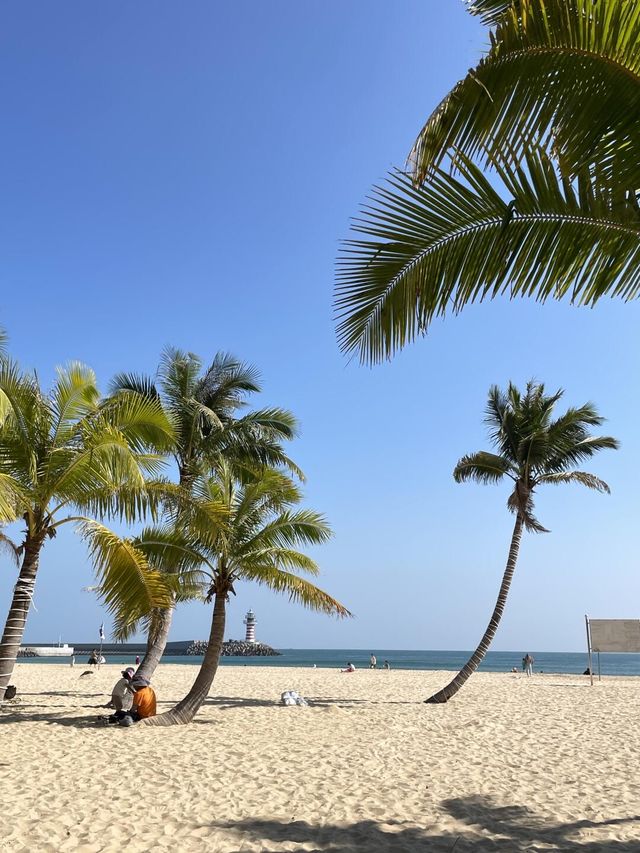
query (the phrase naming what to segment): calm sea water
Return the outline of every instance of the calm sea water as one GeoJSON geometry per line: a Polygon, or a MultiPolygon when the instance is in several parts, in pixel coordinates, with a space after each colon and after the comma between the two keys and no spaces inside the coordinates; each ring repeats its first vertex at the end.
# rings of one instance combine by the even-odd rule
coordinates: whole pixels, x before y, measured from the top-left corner
{"type": "MultiPolygon", "coordinates": [[[[368,667],[371,650],[376,656],[380,667],[386,658],[393,669],[434,670],[459,670],[468,659],[470,652],[460,651],[407,650],[299,649],[281,649],[281,657],[223,657],[220,665],[249,666],[304,667],[341,668],[350,660],[358,669],[368,667]]],[[[525,650],[520,652],[489,652],[481,666],[480,671],[506,672],[515,666],[520,670],[522,658],[527,651],[534,655],[534,672],[582,674],[588,665],[586,653],[540,652],[525,650]]],[[[601,659],[601,669],[603,675],[640,675],[640,654],[602,654],[601,659]]],[[[161,662],[185,665],[201,664],[202,656],[164,656],[161,662]]],[[[112,654],[106,653],[107,662],[117,664],[132,664],[136,656],[129,654],[112,654]]],[[[20,658],[18,663],[67,663],[68,658],[20,658]]],[[[87,655],[76,655],[76,666],[87,662],[87,655]]],[[[594,669],[597,673],[597,660],[594,654],[594,669]]]]}

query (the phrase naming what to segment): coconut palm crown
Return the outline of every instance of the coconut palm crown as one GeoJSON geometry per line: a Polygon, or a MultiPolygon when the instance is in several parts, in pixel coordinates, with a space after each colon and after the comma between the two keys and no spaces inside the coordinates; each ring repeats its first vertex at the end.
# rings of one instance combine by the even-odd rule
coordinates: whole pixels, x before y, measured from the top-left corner
{"type": "MultiPolygon", "coordinates": [[[[188,492],[197,479],[225,460],[241,467],[282,464],[303,480],[303,474],[284,452],[282,443],[295,437],[297,429],[296,419],[289,411],[275,407],[246,411],[248,398],[262,390],[256,368],[239,361],[230,354],[218,352],[207,368],[197,355],[168,346],[162,354],[155,378],[122,373],[113,379],[112,388],[114,392],[136,394],[160,402],[175,428],[175,440],[171,451],[178,473],[178,486],[188,492]]],[[[166,646],[172,621],[173,608],[152,613],[145,621],[147,630],[147,648],[138,673],[151,679],[166,646]]],[[[162,570],[170,573],[179,571],[179,565],[172,567],[165,563],[162,570]]]]}
{"type": "Polygon", "coordinates": [[[563,390],[547,395],[543,384],[529,381],[523,394],[511,382],[505,392],[494,386],[489,391],[485,420],[495,452],[479,451],[462,457],[454,468],[454,480],[459,483],[473,481],[482,484],[494,484],[506,479],[512,481],[507,503],[508,510],[516,516],[508,558],[497,601],[488,626],[476,650],[458,675],[448,685],[426,701],[431,704],[445,702],[454,695],[481,663],[497,630],[503,612],[518,556],[523,529],[533,532],[548,532],[534,516],[534,495],[539,486],[575,483],[600,492],[609,492],[609,486],[595,475],[576,468],[603,449],[617,449],[620,443],[610,436],[592,436],[590,428],[602,425],[603,419],[591,403],[567,409],[564,414],[554,419],[554,408],[563,395],[563,390]]]}
{"type": "MultiPolygon", "coordinates": [[[[205,700],[215,676],[223,642],[228,600],[239,582],[251,581],[267,587],[310,609],[341,617],[351,615],[344,606],[302,575],[318,575],[318,567],[314,560],[298,549],[323,543],[331,536],[330,528],[322,515],[312,510],[295,508],[302,498],[299,486],[282,470],[266,468],[240,474],[229,463],[221,463],[213,474],[199,479],[194,485],[189,506],[182,504],[174,524],[149,528],[129,544],[138,556],[142,570],[172,566],[179,583],[177,598],[199,598],[214,602],[209,644],[200,671],[189,693],[174,709],[154,719],[151,724],[162,725],[189,722],[205,700]]],[[[143,609],[126,602],[121,607],[114,600],[111,607],[122,638],[135,629],[143,609]]],[[[96,536],[94,556],[101,564],[109,565],[108,552],[111,542],[105,540],[105,550],[100,548],[100,536],[96,536]]]]}
{"type": "MultiPolygon", "coordinates": [[[[0,524],[23,519],[25,526],[21,541],[13,544],[13,551],[20,567],[0,645],[0,700],[3,696],[13,670],[32,599],[41,552],[46,542],[55,536],[60,525],[79,522],[88,517],[115,516],[131,523],[158,505],[159,494],[165,492],[165,483],[153,482],[162,468],[163,451],[173,443],[173,428],[156,400],[117,395],[106,401],[101,400],[93,371],[77,362],[59,370],[50,394],[42,391],[36,377],[22,371],[8,357],[0,361],[0,524]]],[[[147,599],[160,605],[166,603],[164,584],[157,582],[156,573],[139,574],[137,582],[146,588],[147,599]]],[[[9,539],[3,535],[5,547],[9,539]]]]}

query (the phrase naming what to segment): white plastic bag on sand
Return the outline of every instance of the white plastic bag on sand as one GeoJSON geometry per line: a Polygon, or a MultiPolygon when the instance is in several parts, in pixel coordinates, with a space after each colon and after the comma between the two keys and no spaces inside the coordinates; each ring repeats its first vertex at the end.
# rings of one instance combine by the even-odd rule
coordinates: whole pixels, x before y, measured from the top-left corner
{"type": "Polygon", "coordinates": [[[281,694],[281,703],[288,706],[291,705],[297,705],[304,706],[309,705],[307,701],[295,691],[286,691],[281,694]]]}

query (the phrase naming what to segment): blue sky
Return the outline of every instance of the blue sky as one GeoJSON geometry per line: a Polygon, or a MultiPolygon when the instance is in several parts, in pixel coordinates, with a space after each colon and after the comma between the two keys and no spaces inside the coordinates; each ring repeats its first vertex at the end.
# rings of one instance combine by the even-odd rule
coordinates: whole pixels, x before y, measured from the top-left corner
{"type": "MultiPolygon", "coordinates": [[[[506,557],[513,518],[505,511],[506,487],[455,485],[450,472],[461,454],[487,446],[481,417],[490,384],[533,377],[566,389],[567,404],[595,400],[623,449],[597,458],[590,468],[611,483],[610,498],[569,487],[539,493],[538,514],[552,534],[527,538],[495,649],[578,650],[584,646],[584,612],[600,617],[640,617],[636,543],[638,441],[638,304],[603,303],[592,311],[554,304],[491,302],[435,324],[429,335],[389,363],[372,369],[347,362],[336,349],[331,303],[335,252],[371,185],[404,159],[421,124],[446,91],[480,56],[487,34],[457,0],[446,2],[254,2],[4,3],[0,29],[1,114],[0,323],[10,334],[12,353],[48,385],[56,365],[75,358],[94,366],[103,385],[119,370],[152,371],[166,343],[210,357],[221,349],[259,366],[265,386],[262,403],[286,406],[298,415],[303,431],[292,452],[308,475],[307,503],[330,518],[336,537],[315,554],[323,569],[322,584],[357,615],[342,624],[307,612],[256,588],[240,588],[231,608],[228,635],[242,636],[242,616],[250,605],[258,614],[258,638],[282,647],[467,648],[475,645],[491,612],[506,557]]],[[[89,592],[91,573],[82,544],[67,530],[46,546],[26,639],[92,641],[105,614],[89,592]]],[[[172,639],[207,637],[210,610],[196,603],[177,612],[172,639]]],[[[3,561],[0,576],[0,619],[8,605],[14,570],[3,561]]]]}

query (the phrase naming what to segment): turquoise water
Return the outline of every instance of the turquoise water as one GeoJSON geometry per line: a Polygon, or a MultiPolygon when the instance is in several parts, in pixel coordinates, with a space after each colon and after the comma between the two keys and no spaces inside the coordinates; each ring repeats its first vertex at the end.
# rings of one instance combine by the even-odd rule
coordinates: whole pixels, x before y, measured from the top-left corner
{"type": "MultiPolygon", "coordinates": [[[[310,667],[314,665],[320,668],[342,668],[349,660],[358,668],[368,668],[371,650],[376,655],[379,668],[386,658],[393,669],[432,670],[458,670],[464,665],[471,653],[467,651],[449,651],[425,650],[281,649],[281,657],[223,657],[220,665],[249,666],[310,667]]],[[[534,672],[581,674],[588,665],[586,653],[538,652],[525,649],[517,652],[489,652],[480,668],[480,671],[506,672],[515,666],[520,670],[522,658],[528,650],[535,660],[534,672]]],[[[603,675],[640,675],[640,654],[602,654],[601,667],[603,675]]],[[[164,656],[161,662],[185,665],[201,664],[202,656],[164,656]]],[[[106,653],[108,664],[134,664],[135,655],[126,653],[116,654],[106,653]]],[[[68,663],[68,658],[20,658],[18,663],[68,663]]],[[[76,655],[76,665],[86,664],[88,654],[76,655]]],[[[594,669],[597,673],[597,660],[594,655],[594,669]]]]}

